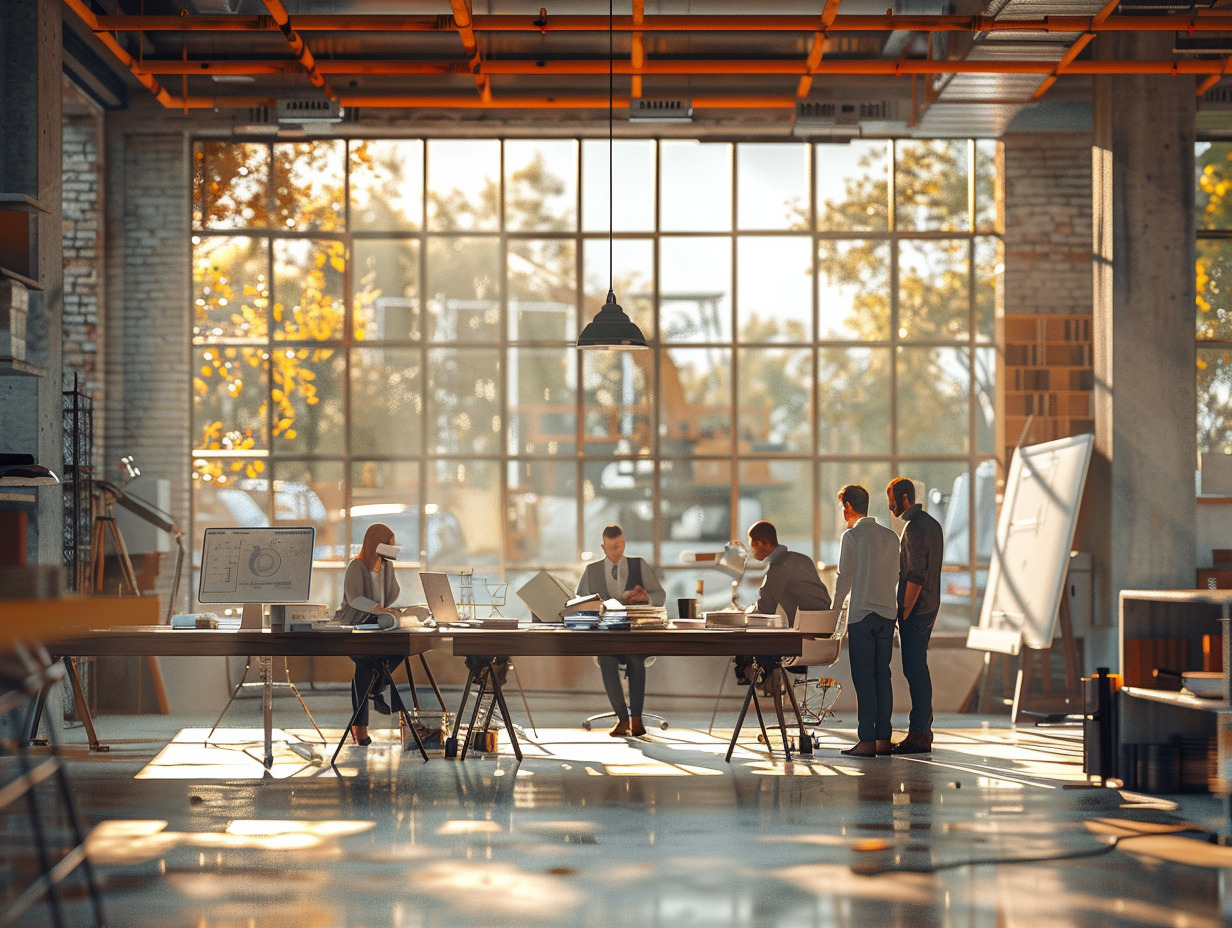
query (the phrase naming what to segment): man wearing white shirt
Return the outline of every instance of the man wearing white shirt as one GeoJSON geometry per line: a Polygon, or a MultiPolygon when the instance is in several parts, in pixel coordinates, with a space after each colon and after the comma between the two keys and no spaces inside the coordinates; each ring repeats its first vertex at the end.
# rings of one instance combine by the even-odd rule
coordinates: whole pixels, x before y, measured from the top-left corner
{"type": "MultiPolygon", "coordinates": [[[[625,604],[646,604],[661,606],[665,603],[666,593],[649,564],[642,559],[624,557],[625,539],[620,525],[609,525],[603,530],[602,547],[606,558],[587,566],[576,588],[577,595],[597,594],[606,599],[615,599],[625,604]]],[[[600,655],[598,659],[606,693],[618,721],[609,734],[613,737],[645,735],[645,729],[641,719],[645,686],[645,657],[634,655],[600,655]],[[619,678],[619,665],[626,664],[629,687],[629,703],[627,707],[619,678]]]]}
{"type": "Polygon", "coordinates": [[[859,485],[847,485],[837,494],[848,529],[842,535],[834,602],[835,608],[840,608],[849,596],[847,632],[849,657],[857,699],[859,743],[841,753],[851,756],[887,755],[891,753],[891,719],[893,700],[890,670],[897,605],[897,587],[899,563],[899,538],[894,532],[868,516],[869,493],[859,485]]]}

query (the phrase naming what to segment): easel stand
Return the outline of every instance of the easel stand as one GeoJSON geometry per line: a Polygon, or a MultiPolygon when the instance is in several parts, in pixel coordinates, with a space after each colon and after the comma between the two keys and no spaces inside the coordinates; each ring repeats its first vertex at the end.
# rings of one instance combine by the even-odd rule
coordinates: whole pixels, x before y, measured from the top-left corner
{"type": "Polygon", "coordinates": [[[791,761],[791,749],[786,729],[786,723],[783,708],[782,696],[784,689],[790,700],[799,729],[799,747],[802,754],[812,754],[810,736],[806,733],[803,719],[791,683],[785,677],[786,671],[780,666],[775,666],[767,673],[754,661],[756,682],[750,683],[725,756],[725,761],[729,763],[750,705],[754,707],[761,731],[762,742],[771,747],[757,691],[763,680],[768,680],[771,690],[786,761],[791,761]]]}

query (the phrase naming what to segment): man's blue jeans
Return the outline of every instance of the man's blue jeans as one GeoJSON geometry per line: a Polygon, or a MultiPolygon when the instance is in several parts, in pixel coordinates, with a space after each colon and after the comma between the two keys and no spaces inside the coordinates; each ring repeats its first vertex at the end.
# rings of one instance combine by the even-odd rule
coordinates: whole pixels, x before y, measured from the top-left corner
{"type": "Polygon", "coordinates": [[[903,673],[908,685],[912,705],[909,718],[909,733],[931,734],[932,712],[932,685],[927,660],[927,654],[930,638],[937,615],[935,611],[928,614],[914,614],[908,618],[899,620],[899,630],[903,673]]]}
{"type": "Polygon", "coordinates": [[[869,612],[864,618],[848,627],[847,636],[852,678],[857,698],[858,735],[859,741],[890,740],[892,730],[893,695],[890,669],[893,644],[894,621],[869,612]]]}

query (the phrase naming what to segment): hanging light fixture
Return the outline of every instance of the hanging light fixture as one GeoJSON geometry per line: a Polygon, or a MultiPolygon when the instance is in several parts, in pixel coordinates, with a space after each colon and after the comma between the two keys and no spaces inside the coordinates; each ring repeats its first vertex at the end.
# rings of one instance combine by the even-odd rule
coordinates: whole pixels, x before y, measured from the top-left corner
{"type": "Polygon", "coordinates": [[[614,104],[613,77],[614,64],[613,21],[613,0],[609,0],[609,289],[605,303],[593,320],[581,331],[576,343],[577,349],[598,349],[617,350],[644,349],[649,347],[640,329],[625,313],[616,300],[614,288],[613,236],[614,208],[613,114],[614,104]]]}

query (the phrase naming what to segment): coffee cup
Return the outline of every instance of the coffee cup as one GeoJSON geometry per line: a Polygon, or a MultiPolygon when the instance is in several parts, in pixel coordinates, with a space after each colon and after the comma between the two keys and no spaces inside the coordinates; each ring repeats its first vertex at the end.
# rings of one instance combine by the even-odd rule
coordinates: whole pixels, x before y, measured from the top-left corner
{"type": "Polygon", "coordinates": [[[678,612],[679,618],[686,619],[693,619],[697,618],[697,600],[693,598],[678,598],[678,612]]]}

